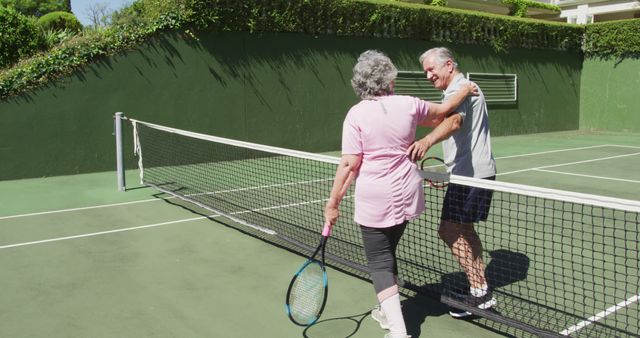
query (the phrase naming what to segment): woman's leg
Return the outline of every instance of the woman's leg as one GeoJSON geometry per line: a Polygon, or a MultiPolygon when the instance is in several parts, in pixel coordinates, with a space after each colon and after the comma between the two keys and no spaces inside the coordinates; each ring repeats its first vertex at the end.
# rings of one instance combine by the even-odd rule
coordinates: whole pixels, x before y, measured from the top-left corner
{"type": "Polygon", "coordinates": [[[397,272],[398,274],[395,252],[396,248],[406,226],[405,222],[389,228],[374,228],[361,226],[362,233],[366,257],[367,255],[368,265],[378,300],[387,320],[392,336],[406,337],[406,328],[402,314],[398,287],[397,284],[397,272]]]}

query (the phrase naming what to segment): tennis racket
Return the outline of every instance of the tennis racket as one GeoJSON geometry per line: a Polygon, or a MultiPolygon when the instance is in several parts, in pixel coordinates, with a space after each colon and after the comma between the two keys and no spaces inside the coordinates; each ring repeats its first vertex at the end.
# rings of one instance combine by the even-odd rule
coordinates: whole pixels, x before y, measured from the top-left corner
{"type": "Polygon", "coordinates": [[[431,187],[442,188],[446,187],[449,183],[450,175],[447,170],[447,166],[442,158],[432,156],[431,157],[427,157],[421,161],[420,168],[423,176],[428,183],[431,187]]]}
{"type": "Polygon", "coordinates": [[[310,326],[318,320],[325,306],[328,294],[328,288],[327,275],[325,267],[325,248],[327,240],[331,233],[331,223],[326,223],[323,228],[321,240],[315,251],[295,274],[289,285],[286,297],[286,310],[289,317],[293,323],[302,326],[310,326]],[[320,251],[321,255],[321,261],[318,261],[315,257],[320,251]]]}

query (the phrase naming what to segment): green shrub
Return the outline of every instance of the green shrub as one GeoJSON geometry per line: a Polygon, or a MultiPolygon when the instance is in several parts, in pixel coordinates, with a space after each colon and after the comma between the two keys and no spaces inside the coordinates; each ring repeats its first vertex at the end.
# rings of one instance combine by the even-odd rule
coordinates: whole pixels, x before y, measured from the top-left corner
{"type": "Polygon", "coordinates": [[[44,41],[42,32],[38,27],[34,19],[25,16],[10,8],[5,8],[0,6],[0,68],[13,64],[21,58],[30,55],[44,47],[44,41]]]}
{"type": "Polygon", "coordinates": [[[424,0],[423,3],[428,5],[440,7],[446,7],[448,4],[446,0],[424,0]]]}
{"type": "Polygon", "coordinates": [[[50,0],[0,0],[0,6],[12,8],[24,15],[39,17],[47,13],[55,11],[71,11],[70,1],[50,0]]]}
{"type": "Polygon", "coordinates": [[[67,30],[75,32],[79,32],[82,28],[82,26],[78,19],[71,13],[59,11],[55,11],[44,15],[39,18],[37,22],[44,30],[67,30]]]}
{"type": "Polygon", "coordinates": [[[561,10],[559,6],[531,0],[500,0],[501,3],[505,4],[510,6],[509,13],[510,16],[522,17],[526,17],[528,8],[534,8],[547,9],[555,12],[559,14],[561,10]]]}
{"type": "Polygon", "coordinates": [[[50,48],[70,39],[78,33],[65,29],[60,30],[54,29],[49,29],[44,32],[45,45],[50,48]]]}
{"type": "Polygon", "coordinates": [[[317,35],[406,38],[430,41],[491,46],[497,52],[507,52],[513,48],[529,48],[580,51],[584,30],[583,26],[512,17],[386,0],[199,0],[139,0],[130,7],[123,10],[117,25],[95,32],[84,31],[78,38],[73,38],[43,55],[23,62],[20,66],[0,73],[0,99],[34,88],[66,74],[96,58],[117,53],[136,46],[153,36],[167,30],[180,30],[193,37],[192,31],[198,30],[220,32],[233,31],[259,34],[265,32],[287,32],[317,35]]]}
{"type": "Polygon", "coordinates": [[[630,57],[640,58],[640,19],[631,19],[629,20],[623,20],[599,23],[586,25],[586,30],[583,47],[585,54],[590,57],[615,57],[619,58],[630,57]]]}

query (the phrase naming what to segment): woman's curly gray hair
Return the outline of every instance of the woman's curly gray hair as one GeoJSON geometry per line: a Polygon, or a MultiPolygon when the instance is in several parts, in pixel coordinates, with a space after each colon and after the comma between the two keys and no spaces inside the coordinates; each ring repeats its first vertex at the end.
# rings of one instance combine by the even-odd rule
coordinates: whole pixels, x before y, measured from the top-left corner
{"type": "Polygon", "coordinates": [[[353,69],[353,75],[351,83],[356,95],[362,99],[372,99],[377,96],[389,95],[393,93],[392,81],[397,77],[397,69],[388,57],[384,53],[374,50],[367,50],[360,55],[356,64],[353,69]]]}

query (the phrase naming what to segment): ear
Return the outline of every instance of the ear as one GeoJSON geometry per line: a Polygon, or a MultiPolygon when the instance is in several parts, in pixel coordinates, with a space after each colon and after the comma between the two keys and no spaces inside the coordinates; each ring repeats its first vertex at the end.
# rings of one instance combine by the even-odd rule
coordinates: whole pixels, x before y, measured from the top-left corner
{"type": "Polygon", "coordinates": [[[450,59],[449,58],[446,62],[447,69],[449,73],[451,73],[453,72],[455,68],[452,60],[450,59]]]}

